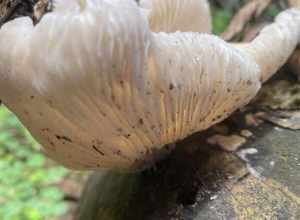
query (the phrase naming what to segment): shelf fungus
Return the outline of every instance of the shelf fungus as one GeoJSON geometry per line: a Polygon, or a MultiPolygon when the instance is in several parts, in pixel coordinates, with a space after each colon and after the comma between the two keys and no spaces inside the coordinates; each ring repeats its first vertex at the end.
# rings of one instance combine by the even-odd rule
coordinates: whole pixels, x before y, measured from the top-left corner
{"type": "MultiPolygon", "coordinates": [[[[195,21],[190,19],[181,22],[184,16],[171,17],[173,12],[160,13],[155,11],[161,9],[142,2],[138,5],[134,0],[66,0],[54,2],[54,10],[44,15],[38,24],[34,26],[32,20],[26,17],[18,18],[4,24],[0,30],[0,94],[3,101],[20,119],[42,146],[48,156],[70,168],[77,169],[98,169],[103,168],[123,170],[136,170],[150,165],[168,151],[167,144],[173,143],[194,133],[206,129],[228,117],[231,113],[248,103],[256,94],[262,84],[284,64],[300,40],[300,12],[296,9],[291,9],[281,13],[271,25],[262,30],[258,37],[248,44],[239,45],[227,43],[215,36],[201,32],[207,32],[211,28],[209,23],[204,29],[188,23],[195,21]],[[162,16],[157,20],[154,16],[162,16]]],[[[187,4],[196,5],[195,9],[208,9],[207,2],[200,0],[178,1],[176,8],[166,6],[165,10],[194,10],[187,4]],[[178,6],[181,1],[184,6],[178,6]]],[[[194,17],[198,25],[209,21],[206,10],[205,16],[194,17]]],[[[175,12],[185,14],[189,11],[175,12]]]]}

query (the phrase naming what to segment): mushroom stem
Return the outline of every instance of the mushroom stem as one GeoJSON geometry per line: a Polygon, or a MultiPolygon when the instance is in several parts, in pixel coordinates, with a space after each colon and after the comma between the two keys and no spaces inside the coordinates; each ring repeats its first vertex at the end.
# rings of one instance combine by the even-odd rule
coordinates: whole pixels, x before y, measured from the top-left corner
{"type": "Polygon", "coordinates": [[[300,11],[297,9],[290,9],[283,12],[277,16],[274,23],[264,28],[258,36],[251,42],[247,44],[234,44],[233,46],[238,49],[245,52],[254,58],[261,70],[260,76],[261,82],[265,82],[267,80],[285,63],[292,53],[296,47],[300,40],[300,11]]]}

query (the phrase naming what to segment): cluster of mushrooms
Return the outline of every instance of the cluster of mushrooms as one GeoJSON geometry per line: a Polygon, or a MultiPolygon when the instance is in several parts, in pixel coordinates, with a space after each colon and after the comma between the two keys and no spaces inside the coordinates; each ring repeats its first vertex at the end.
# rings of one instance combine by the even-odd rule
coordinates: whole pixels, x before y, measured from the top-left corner
{"type": "Polygon", "coordinates": [[[286,61],[300,41],[300,9],[289,9],[279,14],[273,24],[265,27],[252,42],[243,44],[230,44],[211,34],[211,20],[207,0],[142,0],[138,3],[133,0],[56,0],[54,4],[54,10],[44,16],[36,26],[29,17],[18,18],[6,23],[0,30],[0,95],[4,104],[15,113],[32,134],[41,144],[46,155],[70,168],[94,170],[104,168],[122,170],[132,170],[141,169],[152,163],[170,150],[168,145],[209,127],[225,119],[233,112],[247,104],[256,95],[262,84],[274,74],[286,61]]]}

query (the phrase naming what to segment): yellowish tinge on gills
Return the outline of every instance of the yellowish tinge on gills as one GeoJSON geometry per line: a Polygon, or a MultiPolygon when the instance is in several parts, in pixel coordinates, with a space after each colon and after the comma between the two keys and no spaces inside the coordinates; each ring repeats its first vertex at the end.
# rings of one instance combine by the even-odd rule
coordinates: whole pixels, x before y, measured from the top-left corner
{"type": "MultiPolygon", "coordinates": [[[[142,8],[132,0],[63,0],[54,2],[56,6],[54,10],[43,17],[35,27],[29,17],[18,18],[3,25],[0,30],[0,96],[3,101],[19,118],[41,145],[48,156],[70,168],[87,170],[104,168],[124,170],[138,169],[152,163],[168,152],[166,145],[205,129],[223,120],[236,110],[247,104],[256,94],[260,88],[262,80],[269,78],[285,61],[299,42],[300,36],[300,12],[296,10],[288,10],[280,14],[272,25],[264,29],[254,41],[241,47],[227,43],[216,36],[198,33],[200,29],[196,26],[188,26],[185,19],[172,16],[173,11],[177,15],[187,14],[194,4],[200,9],[202,2],[208,11],[206,0],[176,0],[176,7],[171,7],[170,0],[161,0],[161,8],[151,8],[153,16],[157,14],[163,18],[164,25],[160,25],[154,17],[147,17],[142,8]],[[149,28],[148,19],[154,19],[156,24],[149,28]],[[160,33],[156,32],[155,27],[159,27],[160,33]],[[178,7],[182,4],[186,7],[178,7]]],[[[204,21],[197,17],[199,24],[204,21]]]]}
{"type": "Polygon", "coordinates": [[[86,5],[86,0],[78,0],[79,6],[80,6],[80,10],[83,11],[85,9],[86,5]]]}

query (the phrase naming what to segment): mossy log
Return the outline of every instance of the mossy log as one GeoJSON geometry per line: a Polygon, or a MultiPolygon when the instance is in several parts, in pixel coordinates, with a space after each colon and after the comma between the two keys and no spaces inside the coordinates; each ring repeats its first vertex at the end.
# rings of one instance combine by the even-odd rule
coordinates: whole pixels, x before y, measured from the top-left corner
{"type": "Polygon", "coordinates": [[[238,112],[221,124],[218,128],[214,127],[206,131],[192,136],[177,144],[175,150],[161,162],[151,169],[138,173],[132,173],[96,172],[91,175],[83,192],[76,216],[76,220],[224,220],[238,219],[242,220],[263,219],[283,219],[296,220],[300,219],[300,130],[292,130],[283,128],[267,122],[261,123],[255,120],[249,124],[249,118],[262,110],[272,110],[299,111],[298,99],[299,91],[295,92],[299,85],[294,78],[285,68],[264,87],[256,99],[248,108],[238,112]],[[218,147],[207,144],[207,139],[216,133],[239,134],[246,129],[254,134],[248,138],[246,143],[236,153],[229,153],[222,150],[218,147]]]}
{"type": "Polygon", "coordinates": [[[246,162],[240,159],[237,154],[227,153],[205,143],[205,138],[209,132],[196,135],[178,144],[176,150],[165,160],[161,162],[154,168],[140,173],[126,174],[107,172],[94,173],[90,178],[83,194],[77,216],[77,220],[167,220],[176,219],[193,220],[232,219],[300,219],[300,131],[294,131],[275,127],[269,124],[264,124],[254,130],[255,136],[244,145],[243,149],[255,148],[259,151],[255,154],[246,156],[246,162]]]}

